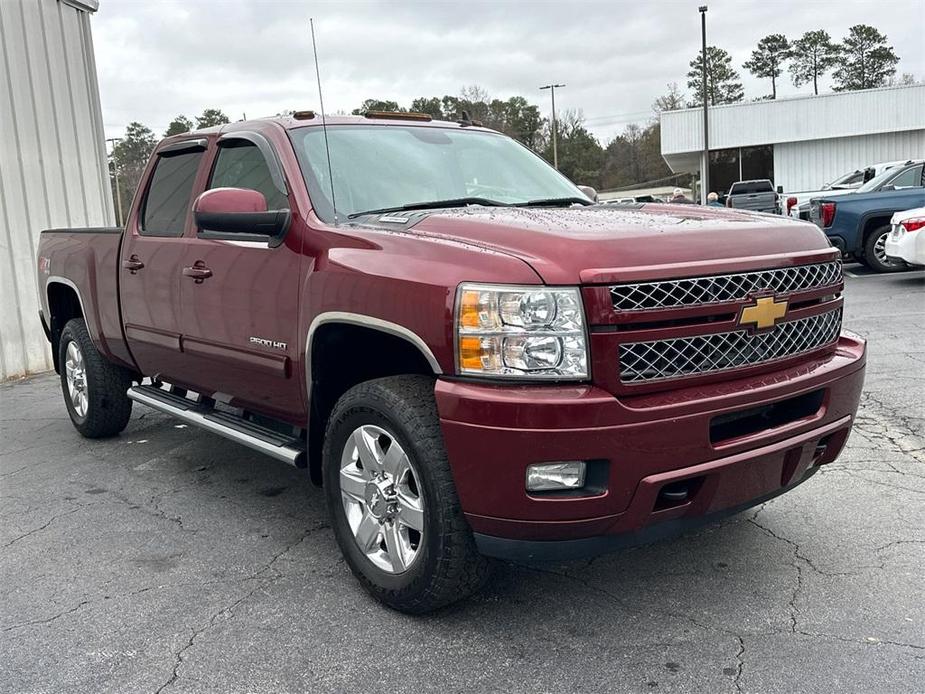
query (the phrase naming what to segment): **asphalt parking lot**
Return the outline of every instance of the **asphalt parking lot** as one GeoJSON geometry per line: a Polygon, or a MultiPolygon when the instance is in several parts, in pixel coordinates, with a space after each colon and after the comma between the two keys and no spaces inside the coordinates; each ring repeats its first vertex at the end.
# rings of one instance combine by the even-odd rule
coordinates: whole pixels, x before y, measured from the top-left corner
{"type": "Polygon", "coordinates": [[[925,271],[878,277],[851,266],[847,284],[846,327],[869,338],[867,386],[855,431],[842,458],[791,494],[698,533],[580,563],[529,566],[502,564],[480,596],[434,615],[415,619],[388,610],[369,599],[350,575],[331,536],[321,494],[302,473],[139,406],[122,437],[104,441],[83,440],[70,426],[53,373],[0,387],[0,692],[240,692],[403,691],[922,692],[925,686],[925,271]]]}

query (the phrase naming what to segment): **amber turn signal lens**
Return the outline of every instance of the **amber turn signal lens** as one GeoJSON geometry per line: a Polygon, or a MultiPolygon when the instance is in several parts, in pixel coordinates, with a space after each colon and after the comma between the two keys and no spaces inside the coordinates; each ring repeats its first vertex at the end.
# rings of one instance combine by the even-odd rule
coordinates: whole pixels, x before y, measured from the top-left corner
{"type": "Polygon", "coordinates": [[[472,328],[476,328],[480,326],[479,311],[479,292],[475,291],[464,291],[461,296],[459,314],[459,324],[464,327],[472,328]]]}
{"type": "Polygon", "coordinates": [[[459,359],[461,367],[467,369],[482,369],[482,348],[481,343],[482,341],[480,337],[461,337],[459,340],[459,359]]]}

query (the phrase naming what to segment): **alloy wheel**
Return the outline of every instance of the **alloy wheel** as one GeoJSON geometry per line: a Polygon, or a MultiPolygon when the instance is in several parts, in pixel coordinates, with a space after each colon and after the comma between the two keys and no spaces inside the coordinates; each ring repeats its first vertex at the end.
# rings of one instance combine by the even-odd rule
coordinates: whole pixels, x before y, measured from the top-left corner
{"type": "Polygon", "coordinates": [[[362,425],[354,430],[347,439],[341,456],[339,478],[341,497],[347,521],[358,547],[375,566],[388,573],[397,574],[407,571],[415,562],[423,545],[425,504],[419,478],[408,456],[393,435],[384,429],[374,425],[362,425]]]}
{"type": "Polygon", "coordinates": [[[896,267],[902,264],[902,261],[896,259],[886,254],[885,247],[886,242],[889,235],[889,230],[879,236],[876,241],[874,247],[874,253],[878,261],[884,265],[890,267],[896,267]]]}
{"type": "Polygon", "coordinates": [[[75,341],[71,341],[67,348],[65,362],[65,372],[69,398],[76,414],[82,418],[86,416],[89,402],[85,364],[82,352],[75,341]]]}

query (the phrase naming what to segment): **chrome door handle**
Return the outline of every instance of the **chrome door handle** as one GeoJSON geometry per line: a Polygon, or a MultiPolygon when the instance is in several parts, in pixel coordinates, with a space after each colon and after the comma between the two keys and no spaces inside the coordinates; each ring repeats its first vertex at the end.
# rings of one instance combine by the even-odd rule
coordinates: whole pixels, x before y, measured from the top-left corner
{"type": "Polygon", "coordinates": [[[193,278],[196,283],[201,283],[206,279],[212,277],[212,270],[199,263],[197,263],[192,266],[183,268],[182,274],[187,277],[193,278]]]}
{"type": "Polygon", "coordinates": [[[144,264],[137,256],[133,254],[129,258],[122,261],[123,268],[128,269],[131,274],[136,274],[137,271],[144,268],[144,264]]]}

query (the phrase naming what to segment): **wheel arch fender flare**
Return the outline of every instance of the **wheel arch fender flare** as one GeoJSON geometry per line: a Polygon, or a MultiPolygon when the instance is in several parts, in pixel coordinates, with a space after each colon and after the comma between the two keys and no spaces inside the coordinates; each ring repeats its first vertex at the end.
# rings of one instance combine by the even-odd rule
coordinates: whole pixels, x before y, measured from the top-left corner
{"type": "Polygon", "coordinates": [[[306,442],[309,453],[309,466],[313,481],[320,482],[320,467],[316,470],[311,452],[316,449],[322,441],[323,434],[317,425],[313,427],[313,397],[315,381],[312,371],[314,340],[319,328],[326,325],[338,324],[363,328],[376,331],[403,340],[419,353],[424,362],[428,365],[433,375],[438,376],[444,373],[440,364],[430,347],[417,333],[403,325],[379,318],[359,313],[336,311],[329,311],[318,314],[312,321],[307,333],[303,358],[305,382],[306,416],[306,442]]]}

